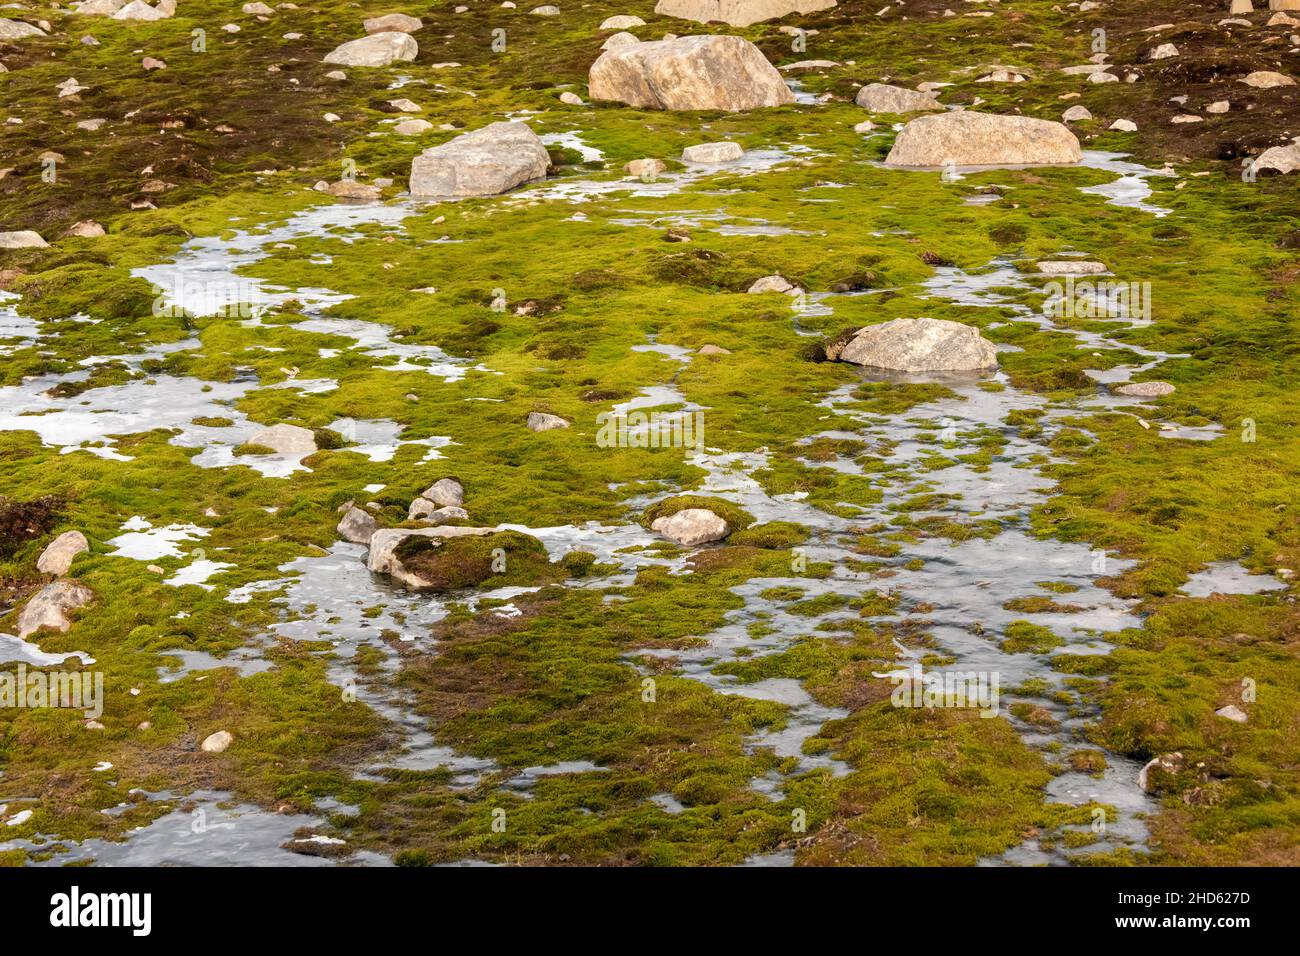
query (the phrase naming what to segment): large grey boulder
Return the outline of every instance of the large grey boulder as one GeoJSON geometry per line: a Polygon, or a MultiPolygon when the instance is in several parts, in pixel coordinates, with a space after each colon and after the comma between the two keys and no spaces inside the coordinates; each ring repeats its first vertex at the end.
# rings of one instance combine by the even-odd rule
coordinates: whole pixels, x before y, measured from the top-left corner
{"type": "Polygon", "coordinates": [[[634,45],[643,42],[632,33],[624,31],[613,34],[606,39],[600,48],[602,51],[612,49],[621,46],[634,45]]]}
{"type": "Polygon", "coordinates": [[[1273,71],[1256,71],[1249,74],[1240,81],[1256,89],[1269,89],[1284,86],[1295,86],[1295,80],[1287,75],[1273,71]]]}
{"type": "Polygon", "coordinates": [[[592,99],[622,102],[630,106],[647,109],[738,111],[793,103],[794,96],[778,72],[755,45],[738,36],[720,35],[685,37],[616,47],[605,51],[592,65],[589,72],[589,93],[592,99]]]}
{"type": "Polygon", "coordinates": [[[64,633],[68,631],[72,623],[68,613],[84,606],[92,601],[94,596],[90,588],[74,580],[61,579],[46,586],[31,599],[20,614],[17,624],[18,637],[23,639],[40,630],[46,629],[64,633]]]}
{"type": "Polygon", "coordinates": [[[836,0],[659,0],[655,8],[657,14],[704,23],[721,22],[732,26],[745,27],[760,22],[784,17],[794,13],[805,14],[830,9],[836,6],[836,0]]]}
{"type": "Polygon", "coordinates": [[[910,372],[943,371],[976,371],[997,368],[996,346],[981,336],[977,328],[952,321],[927,318],[902,318],[861,329],[846,341],[834,343],[827,348],[827,358],[878,368],[910,372]]]}
{"type": "Polygon", "coordinates": [[[126,5],[126,0],[86,0],[77,6],[73,12],[77,14],[111,16],[126,5]]]}
{"type": "Polygon", "coordinates": [[[414,33],[422,29],[423,24],[420,19],[406,14],[394,13],[363,20],[363,27],[367,34],[372,34],[386,32],[414,33]]]}
{"type": "Polygon", "coordinates": [[[170,18],[173,14],[160,3],[157,7],[151,6],[142,0],[132,0],[111,16],[117,20],[154,21],[170,18]]]}
{"type": "Polygon", "coordinates": [[[422,520],[434,525],[442,525],[457,521],[469,521],[469,513],[464,509],[457,506],[448,506],[440,507],[428,500],[421,497],[412,502],[408,512],[408,520],[422,520]]]}
{"type": "Polygon", "coordinates": [[[855,98],[856,104],[873,113],[884,113],[901,114],[944,109],[933,92],[921,92],[901,87],[878,83],[871,83],[861,88],[855,98]]]}
{"type": "Polygon", "coordinates": [[[46,36],[46,32],[39,28],[26,22],[4,18],[0,18],[0,40],[13,40],[36,36],[46,36]]]}
{"type": "Polygon", "coordinates": [[[898,135],[885,163],[897,167],[934,167],[952,164],[963,166],[1070,164],[1082,160],[1080,142],[1063,123],[1020,116],[958,111],[919,117],[908,122],[898,135]]]}
{"type": "Polygon", "coordinates": [[[348,508],[336,528],[337,533],[345,540],[353,543],[368,544],[371,538],[378,529],[378,524],[375,518],[367,512],[354,506],[348,508]]]}
{"type": "Polygon", "coordinates": [[[89,543],[82,532],[74,530],[65,532],[54,539],[42,552],[37,561],[37,568],[41,573],[59,576],[66,575],[73,561],[78,555],[89,551],[89,543]]]}
{"type": "Polygon", "coordinates": [[[325,63],[359,67],[383,67],[399,61],[410,61],[415,59],[418,53],[418,45],[414,38],[404,32],[386,31],[343,43],[324,57],[325,63]]]}
{"type": "Polygon", "coordinates": [[[420,497],[427,499],[439,507],[461,507],[464,502],[464,492],[463,487],[456,479],[445,477],[435,482],[431,486],[421,493],[420,497]]]}
{"type": "Polygon", "coordinates": [[[0,232],[0,249],[39,248],[48,245],[42,237],[34,231],[27,230],[8,232],[0,232]]]}
{"type": "Polygon", "coordinates": [[[570,422],[557,415],[535,411],[529,413],[526,422],[528,428],[536,432],[566,428],[570,427],[570,422]]]}
{"type": "Polygon", "coordinates": [[[725,520],[710,510],[699,508],[687,508],[671,515],[654,520],[651,525],[652,530],[677,543],[686,546],[693,546],[723,539],[730,533],[730,528],[725,520]]]}
{"type": "Polygon", "coordinates": [[[704,164],[717,164],[739,160],[745,152],[739,144],[729,140],[711,143],[696,144],[684,148],[681,155],[682,161],[704,164]]]}
{"type": "Polygon", "coordinates": [[[608,18],[601,23],[599,29],[603,31],[608,30],[626,30],[630,28],[645,25],[645,21],[640,17],[633,15],[615,15],[608,18]]]}
{"type": "Polygon", "coordinates": [[[415,196],[437,196],[460,197],[497,195],[522,184],[544,178],[549,167],[549,156],[543,143],[526,124],[517,122],[496,122],[475,131],[458,136],[446,143],[427,149],[413,160],[409,185],[410,193],[415,196]]]}
{"type": "Polygon", "coordinates": [[[1300,144],[1294,143],[1286,146],[1275,146],[1264,151],[1254,162],[1255,170],[1270,169],[1282,174],[1286,174],[1300,168],[1300,144]]]}

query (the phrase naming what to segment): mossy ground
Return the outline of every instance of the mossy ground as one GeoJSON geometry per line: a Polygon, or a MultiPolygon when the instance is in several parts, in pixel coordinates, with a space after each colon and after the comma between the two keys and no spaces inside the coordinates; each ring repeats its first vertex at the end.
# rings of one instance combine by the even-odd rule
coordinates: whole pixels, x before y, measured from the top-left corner
{"type": "MultiPolygon", "coordinates": [[[[651,566],[615,589],[548,586],[515,599],[517,617],[457,603],[435,630],[436,654],[400,647],[397,681],[442,742],[501,767],[465,792],[443,771],[393,771],[376,780],[354,775],[395,740],[394,727],[328,682],[326,644],[271,638],[271,671],[242,678],[231,668],[160,681],[169,650],[231,653],[284,614],[267,594],[233,605],[225,594],[334,543],[337,506],[369,486],[390,522],[437,476],[458,475],[475,523],[540,526],[641,521],[637,496],[692,495],[705,475],[676,450],[598,448],[596,414],[666,380],[707,411],[707,445],[736,453],[770,449],[763,487],[843,518],[883,499],[901,475],[870,467],[886,449],[806,436],[856,426],[818,401],[844,387],[856,412],[893,417],[949,393],[943,386],[862,382],[850,366],[810,361],[784,296],[743,294],[754,278],[778,272],[814,291],[870,272],[872,293],[837,299],[833,316],[799,315],[803,329],[826,336],[874,321],[920,314],[978,324],[999,344],[1009,384],[1073,410],[1042,469],[1059,484],[1033,513],[1033,530],[1136,561],[1107,584],[1148,616],[1108,657],[1056,656],[1078,699],[1098,706],[1094,745],[1139,758],[1179,749],[1196,770],[1163,796],[1147,860],[1162,863],[1296,863],[1300,678],[1294,587],[1258,596],[1183,598],[1177,588],[1206,561],[1239,559],[1261,573],[1300,566],[1296,252],[1284,242],[1300,209],[1289,181],[1245,182],[1207,150],[1171,153],[1171,138],[1088,130],[1087,146],[1179,161],[1178,176],[1150,181],[1164,219],[1078,192],[1114,175],[1084,168],[976,173],[959,182],[878,168],[891,137],[855,135],[854,82],[956,80],[944,99],[1055,117],[1062,92],[1082,90],[1098,119],[1131,114],[1152,128],[1176,77],[1092,89],[1055,68],[1087,60],[1092,21],[1036,2],[1003,3],[996,18],[942,19],[942,4],[916,3],[908,19],[874,17],[877,4],[849,3],[799,22],[820,32],[798,53],[773,22],[744,30],[777,63],[818,56],[848,64],[801,80],[831,102],[735,115],[651,113],[606,105],[561,107],[557,86],[582,87],[607,14],[639,13],[644,38],[687,29],[642,1],[539,19],[518,11],[425,9],[419,61],[329,82],[319,58],[385,6],[318,3],[259,22],[209,0],[183,0],[175,20],[132,26],[38,7],[58,33],[0,47],[7,126],[0,150],[2,221],[56,238],[75,220],[98,218],[111,235],[0,255],[0,277],[44,335],[0,360],[0,387],[193,335],[201,344],[143,366],[101,362],[90,387],[175,376],[260,382],[234,408],[260,423],[325,428],[341,418],[395,420],[408,438],[452,437],[439,462],[408,444],[382,463],[342,446],[321,451],[290,479],[264,478],[246,465],[203,469],[161,429],[117,437],[118,461],[43,446],[33,431],[0,431],[5,496],[20,503],[60,496],[48,534],[77,527],[92,541],[72,571],[97,594],[68,635],[41,634],[42,651],[91,651],[108,685],[102,732],[63,710],[0,712],[2,797],[37,797],[33,818],[5,837],[119,837],[162,811],[154,802],[105,816],[131,790],[225,789],[272,808],[333,796],[362,810],[329,822],[351,845],[389,852],[401,862],[727,863],[790,846],[804,863],[974,863],[1046,827],[1089,822],[1088,810],[1043,803],[1042,788],[1058,767],[1024,743],[1006,718],[892,708],[879,672],[893,662],[895,636],[926,647],[927,634],[867,621],[893,606],[865,588],[857,606],[788,593],[815,624],[785,652],[728,664],[738,681],[797,678],[820,703],[849,711],[804,746],[846,762],[849,774],[795,773],[778,803],[748,786],[783,762],[746,738],[790,719],[784,705],[716,692],[676,674],[670,654],[691,649],[744,601],[729,589],[755,578],[786,578],[807,527],[759,520],[693,560],[686,575],[651,566]],[[296,329],[306,316],[290,302],[253,327],[226,318],[155,315],[151,287],[129,270],[169,259],[186,239],[272,225],[327,200],[308,188],[355,160],[361,179],[405,178],[414,153],[453,134],[374,136],[396,96],[415,98],[431,121],[469,127],[524,109],[539,133],[577,131],[609,167],[560,166],[557,178],[615,180],[624,162],[728,135],[751,149],[805,147],[792,161],[751,177],[722,172],[667,198],[604,194],[579,206],[529,195],[420,206],[398,226],[364,225],[350,242],[330,233],[297,237],[244,271],[273,284],[349,293],[331,315],[387,325],[398,342],[434,345],[485,369],[451,382],[419,370],[393,371],[343,337],[296,329]],[[969,309],[926,294],[936,259],[977,271],[1000,255],[1027,262],[1073,249],[1104,259],[1117,277],[1152,283],[1155,322],[1130,330],[1080,318],[1073,325],[1140,347],[1187,355],[1159,366],[1178,391],[1155,404],[1162,420],[1224,427],[1216,441],[1169,440],[1126,415],[1073,407],[1096,390],[1083,371],[1137,360],[1013,320],[1010,308],[969,309]],[[214,591],[162,582],[194,556],[133,562],[105,545],[131,516],[209,528],[199,546],[231,567],[210,578],[214,591]],[[630,208],[642,218],[720,214],[788,229],[758,238],[693,227],[689,246],[661,242],[662,228],[616,224],[630,208]],[[539,779],[529,798],[498,787],[515,769],[585,759],[605,770],[539,779]],[[975,84],[955,68],[1010,61],[1035,70],[1024,85],[975,84]],[[683,366],[634,348],[649,340],[726,349],[683,366]],[[1215,717],[1246,680],[1255,692],[1246,726],[1215,717]],[[573,428],[534,434],[521,425],[534,409],[565,416],[573,428]],[[218,728],[236,734],[226,754],[200,754],[196,743],[218,728]],[[295,378],[336,380],[326,393],[266,388],[295,378]],[[40,152],[63,153],[55,183],[41,180],[40,152]],[[70,74],[91,88],[72,100],[53,91],[70,74]],[[670,815],[647,798],[669,792],[687,808],[670,815]],[[166,71],[140,70],[138,49],[167,60],[166,71]],[[991,185],[1003,198],[976,206],[963,198],[991,185]],[[93,134],[73,124],[99,115],[110,122],[93,134]],[[503,54],[490,48],[495,26],[508,30],[503,54]],[[829,466],[844,459],[864,464],[863,476],[829,466]],[[202,27],[208,51],[192,52],[192,30],[202,27]]],[[[918,538],[992,534],[995,522],[910,520],[944,502],[930,495],[899,503],[897,524],[857,529],[863,569],[877,568],[918,538]]],[[[37,579],[38,536],[0,553],[6,630],[37,579]]],[[[980,451],[987,465],[1012,433],[1040,434],[1039,415],[1015,412],[980,451]]],[[[1164,9],[1111,28],[1120,60],[1164,9]]],[[[1052,642],[1030,624],[1006,635],[1016,649],[1046,654],[1052,642]]],[[[951,463],[937,434],[925,466],[940,475],[951,463]]],[[[1035,291],[1009,290],[1013,300],[1038,306],[1035,291]]]]}

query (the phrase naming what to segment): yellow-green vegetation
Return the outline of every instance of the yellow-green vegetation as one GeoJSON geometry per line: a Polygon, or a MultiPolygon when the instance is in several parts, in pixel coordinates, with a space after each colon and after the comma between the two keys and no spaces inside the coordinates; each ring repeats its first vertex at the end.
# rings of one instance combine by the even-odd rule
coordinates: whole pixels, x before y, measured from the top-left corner
{"type": "MultiPolygon", "coordinates": [[[[102,730],[71,709],[0,709],[0,799],[32,799],[33,816],[0,834],[2,863],[59,860],[59,847],[94,837],[122,839],[197,789],[226,792],[265,808],[310,812],[329,797],[360,812],[326,815],[319,830],[403,863],[732,864],[782,850],[802,864],[974,864],[1041,834],[1046,847],[1090,847],[1092,809],[1045,799],[1053,774],[1118,772],[1115,762],[1180,751],[1186,764],[1150,801],[1149,842],[1090,855],[1091,864],[1300,863],[1300,625],[1290,569],[1300,568],[1297,305],[1294,184],[1279,176],[1246,183],[1209,158],[1178,162],[1177,175],[1146,180],[1164,218],[1081,191],[1116,177],[1089,167],[974,172],[957,181],[879,166],[893,138],[888,123],[864,137],[852,93],[863,81],[953,79],[944,101],[1054,118],[1079,81],[1056,68],[1087,60],[1090,34],[1071,12],[1024,0],[999,4],[999,29],[926,9],[903,21],[853,1],[799,22],[820,31],[797,53],[774,21],[742,30],[777,64],[814,57],[854,63],[799,78],[826,102],[735,114],[664,113],[557,101],[562,85],[581,93],[611,12],[644,16],[643,38],[687,30],[643,0],[540,18],[521,10],[420,9],[419,59],[330,81],[320,57],[390,7],[325,0],[223,33],[231,5],[181,0],[175,19],[133,25],[34,5],[56,33],[0,46],[6,124],[0,159],[0,221],[43,232],[51,247],[0,252],[0,285],[40,337],[0,339],[0,402],[39,385],[50,407],[0,415],[0,632],[13,633],[20,608],[47,580],[35,562],[54,534],[80,529],[91,543],[69,572],[96,595],[67,631],[34,634],[40,652],[106,675],[102,730]],[[360,564],[360,549],[337,552],[339,506],[354,500],[386,527],[406,526],[411,499],[448,474],[462,482],[471,525],[501,530],[441,542],[408,537],[398,556],[439,593],[416,595],[367,575],[357,635],[337,639],[331,607],[283,596],[311,561],[360,564]],[[462,130],[522,113],[539,134],[576,134],[601,160],[553,142],[550,180],[502,197],[418,204],[400,195],[413,156],[462,130]],[[1001,347],[1002,377],[981,383],[879,380],[824,358],[823,341],[871,323],[919,315],[968,323],[1001,347]],[[888,676],[907,652],[931,667],[962,667],[942,630],[976,589],[988,597],[962,624],[990,647],[1039,668],[993,718],[970,709],[894,707],[888,676]],[[252,319],[154,309],[159,292],[136,271],[193,251],[193,237],[250,255],[227,265],[285,296],[252,319]],[[1061,317],[1045,328],[1033,262],[1076,250],[1104,261],[1117,278],[1152,284],[1150,324],[1061,317]],[[704,409],[706,456],[675,448],[601,448],[597,416],[654,388],[675,388],[655,410],[704,409]],[[728,167],[658,194],[622,177],[623,164],[722,137],[783,155],[756,173],[728,167]],[[367,695],[396,699],[441,745],[488,767],[466,782],[451,769],[394,766],[407,731],[367,695]],[[1003,587],[1008,530],[1110,560],[1085,583],[1081,570],[1037,565],[1003,587]],[[1091,372],[1148,362],[1146,350],[1168,354],[1153,373],[1178,391],[1138,406],[1102,402],[1091,372]],[[312,430],[318,448],[288,478],[262,475],[250,428],[282,423],[312,430]],[[1081,640],[1094,638],[1088,582],[1140,622],[1105,636],[1110,653],[1080,654],[1037,614],[1080,619],[1081,640]],[[654,538],[654,519],[699,506],[727,520],[730,537],[696,552],[654,538]],[[1185,596],[1188,575],[1225,560],[1286,586],[1256,594],[1185,596]],[[381,203],[329,222],[336,200],[311,189],[353,164],[362,183],[390,177],[381,203]],[[979,307],[942,294],[938,269],[981,275],[997,261],[1022,279],[979,307]],[[111,543],[137,515],[156,529],[194,524],[205,533],[143,560],[111,543]],[[1014,52],[1036,75],[1025,84],[976,84],[937,65],[1003,62],[1014,52]],[[787,296],[744,291],[772,273],[833,300],[795,313],[787,296]],[[944,579],[944,549],[988,548],[978,581],[944,579]],[[391,133],[394,97],[411,97],[435,128],[412,138],[391,133]],[[181,426],[157,422],[181,383],[212,399],[181,426]],[[93,428],[104,403],[128,387],[139,401],[105,439],[93,428]],[[396,447],[378,456],[343,423],[395,423],[396,447]],[[94,438],[43,441],[42,418],[72,412],[94,438]],[[198,462],[206,430],[238,432],[227,462],[198,462]],[[1005,412],[948,434],[935,409],[978,416],[985,398],[1005,412]],[[702,675],[691,667],[723,628],[734,651],[702,675]],[[223,564],[199,585],[168,580],[200,558],[223,564]],[[572,427],[533,433],[523,423],[533,410],[562,416],[572,427]],[[728,349],[679,362],[642,346],[728,349]],[[74,221],[94,218],[107,237],[59,238],[74,221]],[[1011,490],[980,507],[972,485],[985,478],[1011,490]],[[1219,428],[1212,441],[1163,434],[1160,426],[1219,428]],[[172,679],[183,651],[219,659],[172,679]],[[250,647],[267,667],[242,675],[232,655],[250,647]],[[524,785],[521,770],[589,761],[524,785]],[[64,155],[53,183],[40,178],[45,149],[64,155]],[[223,754],[198,748],[216,730],[235,736],[223,754]],[[825,710],[789,754],[775,746],[825,710]],[[542,529],[564,528],[573,547],[560,554],[542,529]],[[89,88],[69,99],[54,90],[71,75],[89,88]],[[141,70],[138,49],[167,60],[166,70],[141,70]],[[1244,725],[1214,713],[1231,703],[1248,712],[1244,725]],[[338,668],[351,668],[362,693],[339,687],[338,668]],[[1015,480],[1035,472],[1045,488],[1019,492],[1015,480]],[[692,242],[661,241],[682,220],[692,242]]],[[[1159,166],[1159,149],[1092,123],[1086,148],[1131,151],[1159,166]]],[[[1097,115],[1119,115],[1128,84],[1111,84],[1087,102],[1097,115]]]]}

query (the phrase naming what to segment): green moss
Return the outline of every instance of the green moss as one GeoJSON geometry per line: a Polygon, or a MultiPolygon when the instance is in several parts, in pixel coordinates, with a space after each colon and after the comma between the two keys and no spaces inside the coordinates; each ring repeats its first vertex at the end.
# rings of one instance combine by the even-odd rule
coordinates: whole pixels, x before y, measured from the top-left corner
{"type": "Polygon", "coordinates": [[[741,531],[753,524],[753,517],[733,503],[721,498],[693,495],[682,495],[668,498],[654,504],[643,513],[640,520],[642,525],[648,529],[658,518],[669,517],[680,511],[690,509],[707,509],[722,518],[733,531],[741,531]]]}
{"type": "Polygon", "coordinates": [[[513,531],[501,531],[483,535],[466,535],[438,539],[415,535],[404,538],[394,549],[394,555],[406,570],[421,579],[423,589],[438,592],[478,586],[532,585],[556,580],[562,573],[550,562],[544,545],[532,536],[513,531]]]}

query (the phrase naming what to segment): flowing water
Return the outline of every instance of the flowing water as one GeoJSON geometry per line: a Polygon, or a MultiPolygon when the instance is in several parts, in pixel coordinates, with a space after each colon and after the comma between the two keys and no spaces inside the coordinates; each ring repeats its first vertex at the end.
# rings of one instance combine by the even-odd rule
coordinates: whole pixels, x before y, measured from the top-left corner
{"type": "MultiPolygon", "coordinates": [[[[699,492],[733,501],[761,521],[792,521],[813,530],[803,556],[833,568],[826,579],[791,574],[748,581],[731,589],[744,603],[694,648],[670,653],[680,673],[717,691],[778,702],[789,709],[784,724],[753,735],[746,745],[794,759],[792,773],[848,774],[852,768],[830,754],[805,754],[805,741],[848,712],[820,704],[798,680],[781,678],[742,683],[718,669],[728,662],[781,652],[845,612],[792,613],[789,588],[807,598],[877,592],[895,603],[878,623],[909,624],[929,633],[953,662],[944,669],[997,675],[1003,690],[999,707],[1030,745],[1059,757],[1084,746],[1080,732],[1088,717],[1045,698],[1016,693],[1027,685],[1061,690],[1065,676],[1051,667],[1054,654],[1107,653],[1107,634],[1142,622],[1096,581],[1126,566],[1081,544],[1038,539],[1028,528],[1029,512],[1053,487],[1041,471],[1060,420],[1085,408],[1131,408],[1142,404],[1105,388],[1173,357],[1090,332],[1062,327],[1012,298],[1037,286],[1004,260],[978,273],[939,267],[925,292],[973,308],[995,307],[1099,351],[1127,348],[1146,363],[1096,372],[1098,395],[1072,407],[1014,389],[1000,373],[990,378],[908,376],[913,381],[940,381],[956,394],[887,417],[857,410],[852,385],[833,391],[820,404],[855,424],[804,437],[857,440],[886,451],[876,476],[882,499],[847,518],[818,509],[798,494],[770,495],[752,475],[768,464],[768,452],[697,451],[688,459],[707,473],[699,492]],[[932,502],[911,519],[998,520],[998,533],[958,540],[922,537],[872,571],[855,571],[854,528],[894,522],[903,504],[924,495],[932,502]],[[1001,648],[1007,625],[1022,618],[1049,629],[1063,642],[1051,653],[1013,653],[1001,648]],[[1031,613],[1004,608],[1011,597],[1047,597],[1067,587],[1070,611],[1031,613]],[[1042,432],[1029,439],[1006,423],[1009,413],[1041,410],[1042,432]],[[1052,721],[1028,723],[1006,709],[1021,700],[1047,710],[1052,721]],[[992,434],[1003,442],[988,464],[961,462],[992,434]],[[952,462],[937,471],[916,467],[936,452],[952,462]]],[[[235,588],[227,598],[236,604],[269,593],[281,619],[267,633],[227,658],[177,650],[162,671],[164,681],[220,666],[251,674],[273,667],[263,650],[275,638],[329,642],[331,680],[392,721],[391,750],[355,773],[367,780],[389,768],[450,768],[454,787],[473,787],[494,774],[511,793],[527,794],[540,777],[602,771],[582,759],[505,774],[493,763],[440,746],[409,700],[382,678],[362,677],[350,662],[362,645],[383,651],[382,676],[397,673],[403,653],[437,653],[429,629],[447,614],[445,602],[397,589],[367,572],[362,546],[342,543],[284,564],[279,578],[235,588]]],[[[189,241],[174,261],[136,271],[158,287],[161,301],[205,316],[248,305],[245,325],[259,327],[261,311],[294,299],[308,317],[289,329],[340,336],[385,369],[425,371],[449,381],[492,371],[449,356],[436,346],[396,343],[384,325],[322,314],[348,297],[325,288],[283,289],[240,273],[278,244],[321,233],[349,243],[371,226],[398,231],[417,204],[338,204],[298,212],[282,225],[189,241]]],[[[53,386],[84,379],[88,372],[43,376],[0,390],[0,430],[34,429],[47,445],[121,459],[111,437],[162,427],[176,429],[172,444],[198,449],[194,464],[219,468],[233,463],[233,452],[258,426],[231,407],[258,387],[290,387],[309,394],[331,388],[331,382],[217,383],[176,376],[145,376],[64,399],[50,396],[53,386]],[[232,419],[231,426],[195,426],[191,420],[203,416],[232,419]]],[[[103,864],[385,862],[301,833],[323,823],[317,816],[274,814],[202,791],[185,798],[148,795],[177,806],[117,844],[94,840],[52,854],[49,863],[95,859],[103,864]],[[325,846],[339,855],[306,855],[325,846]],[[195,830],[196,810],[207,819],[195,830]]],[[[1117,813],[1094,844],[1074,851],[1028,843],[986,863],[1065,863],[1073,855],[1126,846],[1141,850],[1146,838],[1142,815],[1150,809],[1132,761],[1107,753],[1108,768],[1099,778],[1067,771],[1046,788],[1051,802],[1112,805],[1117,813]]],[[[577,587],[621,587],[648,564],[685,574],[684,558],[637,550],[660,540],[636,524],[590,524],[546,528],[506,525],[539,537],[554,559],[577,547],[620,567],[616,574],[577,587]]],[[[562,180],[543,183],[502,202],[559,199],[576,202],[621,192],[628,200],[669,195],[713,175],[720,167],[689,164],[684,171],[647,180],[562,180]]],[[[111,542],[120,556],[142,561],[190,553],[207,531],[189,523],[158,527],[138,516],[111,542]]],[[[686,400],[674,382],[693,354],[676,344],[652,341],[637,349],[662,354],[666,373],[614,411],[672,408],[679,414],[709,411],[686,400]]],[[[400,426],[380,420],[341,420],[334,425],[374,462],[390,460],[399,444],[426,444],[430,459],[455,436],[399,441],[400,426]]],[[[1117,155],[1089,153],[1084,164],[1118,173],[1114,183],[1083,190],[1158,215],[1143,180],[1160,172],[1121,162],[1117,155]]],[[[717,214],[647,214],[630,207],[614,222],[636,229],[675,223],[756,236],[779,226],[717,214]]],[[[782,150],[754,150],[722,170],[754,176],[809,151],[796,145],[782,150]]],[[[34,340],[40,331],[9,303],[0,301],[0,346],[34,340]]],[[[167,583],[205,583],[225,565],[202,554],[167,583]]],[[[275,455],[240,458],[271,478],[290,475],[302,462],[275,455]]],[[[1232,570],[1212,569],[1186,586],[1189,594],[1243,584],[1232,570]]],[[[36,647],[0,634],[0,659],[50,663],[36,647]]],[[[145,359],[200,345],[188,340],[113,359],[137,370],[145,359]]],[[[905,675],[928,651],[899,642],[892,674],[905,675]]],[[[774,771],[751,785],[772,800],[781,800],[787,777],[774,771]]],[[[829,315],[844,296],[813,292],[803,308],[829,315]]],[[[570,133],[550,139],[597,161],[601,154],[570,133]]],[[[791,865],[793,850],[751,857],[746,866],[791,865]]],[[[863,475],[855,460],[840,458],[815,464],[863,475]]],[[[668,793],[650,799],[670,814],[683,809],[668,793]]],[[[627,502],[636,511],[668,493],[627,502]]],[[[491,595],[506,600],[528,589],[516,589],[491,595]]]]}

